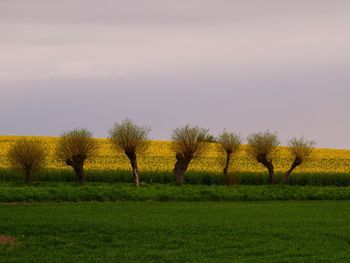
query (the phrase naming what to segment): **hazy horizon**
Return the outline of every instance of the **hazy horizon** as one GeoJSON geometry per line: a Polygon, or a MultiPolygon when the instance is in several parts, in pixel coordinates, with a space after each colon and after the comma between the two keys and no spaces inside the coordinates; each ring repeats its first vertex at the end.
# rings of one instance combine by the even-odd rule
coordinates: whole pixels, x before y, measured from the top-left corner
{"type": "Polygon", "coordinates": [[[269,130],[278,134],[284,145],[291,137],[304,136],[317,142],[317,147],[328,148],[350,148],[350,73],[350,1],[303,1],[251,0],[227,1],[199,0],[177,1],[163,0],[137,1],[47,0],[18,1],[2,0],[0,6],[0,135],[32,135],[57,136],[63,131],[79,127],[87,127],[98,137],[106,137],[108,129],[116,122],[129,118],[142,125],[151,126],[151,139],[168,140],[173,129],[188,123],[210,129],[210,133],[216,135],[225,128],[241,134],[243,138],[253,132],[269,130]]]}

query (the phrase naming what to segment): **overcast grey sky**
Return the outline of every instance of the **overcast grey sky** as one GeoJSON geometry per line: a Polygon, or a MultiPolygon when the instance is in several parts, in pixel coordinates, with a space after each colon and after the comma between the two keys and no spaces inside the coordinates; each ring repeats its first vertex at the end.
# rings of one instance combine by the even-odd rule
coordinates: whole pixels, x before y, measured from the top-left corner
{"type": "Polygon", "coordinates": [[[152,127],[151,138],[156,139],[169,139],[173,128],[188,123],[195,124],[209,128],[212,133],[217,134],[224,128],[240,133],[244,137],[252,132],[269,129],[278,133],[284,143],[291,137],[303,135],[318,142],[319,147],[350,148],[350,0],[263,0],[146,0],[105,1],[79,0],[0,0],[0,135],[57,135],[65,130],[77,127],[89,127],[97,137],[106,137],[108,128],[115,122],[128,117],[139,123],[152,127]]]}

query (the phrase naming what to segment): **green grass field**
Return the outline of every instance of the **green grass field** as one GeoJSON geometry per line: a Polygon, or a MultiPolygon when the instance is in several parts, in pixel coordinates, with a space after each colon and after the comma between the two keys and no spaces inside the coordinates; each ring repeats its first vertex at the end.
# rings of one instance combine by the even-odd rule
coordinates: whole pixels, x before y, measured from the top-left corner
{"type": "Polygon", "coordinates": [[[137,189],[133,184],[99,183],[89,182],[82,186],[76,183],[60,182],[39,182],[28,184],[17,182],[2,182],[0,188],[0,262],[323,262],[348,262],[350,258],[350,188],[330,186],[248,185],[227,186],[185,185],[181,187],[170,184],[143,185],[137,189]],[[2,237],[12,237],[16,239],[15,244],[1,244],[2,237]]]}
{"type": "Polygon", "coordinates": [[[309,186],[269,185],[249,186],[245,185],[229,186],[186,185],[181,187],[169,184],[147,185],[137,188],[131,184],[88,183],[82,186],[76,183],[60,183],[39,182],[28,185],[21,183],[4,183],[0,184],[0,202],[69,202],[92,201],[197,201],[267,201],[308,200],[350,200],[350,187],[337,187],[333,186],[325,187],[309,186]]]}
{"type": "Polygon", "coordinates": [[[279,202],[273,202],[102,202],[21,204],[0,204],[0,234],[18,238],[14,245],[0,246],[0,262],[7,262],[350,262],[350,201],[279,202]]]}

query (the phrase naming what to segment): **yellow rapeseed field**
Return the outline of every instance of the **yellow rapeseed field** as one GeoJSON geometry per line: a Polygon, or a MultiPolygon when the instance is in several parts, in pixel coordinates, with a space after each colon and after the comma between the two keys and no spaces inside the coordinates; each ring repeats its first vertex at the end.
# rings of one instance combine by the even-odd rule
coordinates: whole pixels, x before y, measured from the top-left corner
{"type": "MultiPolygon", "coordinates": [[[[296,170],[296,172],[339,173],[345,173],[350,172],[350,150],[320,149],[315,149],[312,161],[296,170]]],[[[152,141],[149,149],[145,155],[139,157],[139,165],[141,170],[146,171],[172,171],[176,159],[170,149],[170,142],[164,141],[152,141]]],[[[117,153],[112,147],[107,139],[98,139],[100,147],[97,157],[86,165],[88,169],[107,170],[130,170],[128,159],[121,153],[117,153]]],[[[208,152],[201,158],[196,160],[190,164],[189,171],[194,171],[221,172],[222,168],[217,153],[215,143],[208,144],[208,152]]],[[[235,157],[232,166],[236,169],[243,172],[261,172],[266,170],[261,165],[249,159],[245,153],[245,146],[243,145],[240,152],[235,157]]],[[[58,138],[52,137],[38,137],[45,141],[50,155],[48,162],[48,168],[58,169],[67,168],[64,164],[58,162],[55,157],[55,145],[58,138]]],[[[20,137],[15,136],[0,136],[0,168],[7,168],[6,153],[13,142],[20,137]]],[[[279,156],[274,162],[277,172],[282,172],[287,169],[291,161],[285,148],[281,146],[279,156]]]]}

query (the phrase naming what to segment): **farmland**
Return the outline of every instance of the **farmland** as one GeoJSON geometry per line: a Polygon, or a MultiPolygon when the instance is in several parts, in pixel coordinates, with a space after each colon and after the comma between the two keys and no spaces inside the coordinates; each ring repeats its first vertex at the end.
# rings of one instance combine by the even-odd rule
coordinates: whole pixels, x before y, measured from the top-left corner
{"type": "MultiPolygon", "coordinates": [[[[306,175],[309,182],[313,177],[334,178],[344,179],[350,175],[350,150],[315,149],[313,158],[310,162],[296,169],[294,178],[300,178],[306,175]]],[[[130,171],[129,162],[125,155],[114,150],[107,139],[98,139],[100,147],[96,158],[87,163],[86,167],[89,180],[94,181],[127,181],[130,176],[129,171],[130,171]]],[[[145,155],[140,156],[139,162],[139,166],[145,180],[149,182],[153,181],[158,182],[168,182],[172,176],[172,172],[175,161],[175,157],[170,148],[170,142],[162,141],[151,141],[150,147],[145,155]]],[[[203,157],[191,163],[187,175],[189,182],[195,182],[195,176],[208,175],[214,178],[209,182],[218,183],[215,178],[221,176],[222,166],[218,157],[215,144],[208,144],[209,149],[203,157]]],[[[71,169],[56,160],[54,153],[57,138],[51,137],[41,137],[45,142],[50,156],[48,161],[47,168],[41,173],[40,178],[47,180],[74,180],[71,169]]],[[[235,158],[233,157],[232,168],[242,174],[242,180],[250,181],[255,181],[256,174],[260,174],[265,172],[264,167],[248,158],[244,150],[245,146],[243,145],[235,158]]],[[[9,148],[18,137],[14,136],[0,136],[0,178],[8,180],[13,176],[13,172],[9,170],[6,158],[6,154],[9,148]]],[[[291,160],[286,149],[281,146],[279,156],[274,162],[276,168],[277,174],[281,174],[287,170],[290,165],[291,160]]],[[[338,183],[341,185],[350,185],[350,180],[349,184],[344,182],[338,183]]]]}
{"type": "Polygon", "coordinates": [[[194,203],[174,202],[126,202],[82,203],[5,204],[0,205],[1,234],[17,237],[17,241],[14,245],[0,246],[0,262],[7,262],[350,262],[349,247],[350,229],[348,223],[350,219],[349,201],[295,202],[276,202],[198,202],[194,203]]]}
{"type": "MultiPolygon", "coordinates": [[[[240,175],[239,185],[231,187],[222,185],[222,167],[214,143],[208,144],[208,150],[203,157],[193,162],[185,176],[186,184],[181,187],[172,184],[175,158],[170,149],[170,142],[151,141],[149,150],[139,160],[143,185],[138,188],[133,185],[128,159],[121,153],[114,151],[107,139],[98,139],[100,148],[96,157],[86,164],[88,181],[84,186],[78,184],[72,170],[57,161],[55,157],[55,146],[58,138],[43,137],[49,156],[46,167],[31,184],[24,183],[20,175],[8,167],[6,152],[19,137],[3,135],[0,139],[0,221],[0,238],[13,242],[0,245],[0,262],[7,262],[176,262],[282,262],[346,262],[350,260],[349,247],[350,230],[348,224],[350,217],[349,203],[350,197],[350,150],[316,149],[311,162],[299,168],[292,177],[291,185],[244,185],[249,184],[265,184],[266,174],[264,168],[250,160],[246,154],[244,144],[235,159],[232,166],[240,175]]],[[[279,147],[279,157],[275,162],[278,178],[287,169],[291,161],[285,148],[279,147]]]]}

